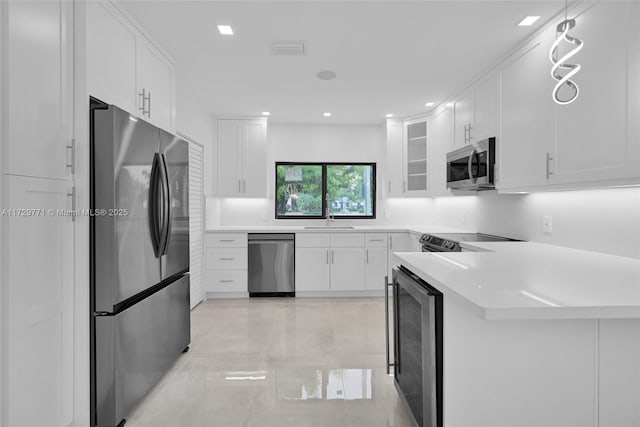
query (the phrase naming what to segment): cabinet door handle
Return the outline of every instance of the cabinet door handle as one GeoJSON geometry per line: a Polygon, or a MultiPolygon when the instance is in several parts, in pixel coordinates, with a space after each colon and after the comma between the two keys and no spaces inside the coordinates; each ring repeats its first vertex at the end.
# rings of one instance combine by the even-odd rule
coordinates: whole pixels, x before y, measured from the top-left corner
{"type": "Polygon", "coordinates": [[[371,239],[368,241],[373,242],[381,242],[385,240],[381,239],[371,239]]]}
{"type": "Polygon", "coordinates": [[[328,266],[329,262],[329,251],[327,248],[326,253],[326,263],[328,266]]]}
{"type": "Polygon", "coordinates": [[[70,144],[65,147],[70,150],[70,162],[66,164],[66,168],[67,167],[71,169],[71,175],[75,174],[75,165],[76,161],[75,154],[75,138],[71,138],[70,144]]]}
{"type": "Polygon", "coordinates": [[[220,239],[219,242],[234,242],[234,239],[220,239]]]}
{"type": "Polygon", "coordinates": [[[554,174],[553,173],[550,168],[550,161],[554,159],[553,158],[550,153],[547,152],[546,155],[546,179],[548,180],[550,179],[550,175],[554,174]]]}
{"type": "Polygon", "coordinates": [[[246,180],[243,179],[242,182],[242,188],[243,188],[242,192],[245,193],[246,193],[246,180]]]}
{"type": "Polygon", "coordinates": [[[369,252],[367,248],[366,251],[366,263],[369,264],[369,252]]]}
{"type": "Polygon", "coordinates": [[[146,96],[145,98],[146,91],[143,87],[141,94],[140,92],[139,95],[141,98],[141,104],[140,102],[141,107],[139,107],[140,112],[141,110],[141,115],[144,116],[145,116],[145,102],[146,96]]]}
{"type": "Polygon", "coordinates": [[[389,180],[388,183],[388,192],[391,193],[391,180],[389,180]]]}
{"type": "Polygon", "coordinates": [[[392,236],[389,236],[389,249],[392,249],[393,247],[392,243],[393,239],[392,241],[392,236]]]}
{"type": "Polygon", "coordinates": [[[233,283],[233,280],[219,280],[218,283],[233,283]]]}
{"type": "Polygon", "coordinates": [[[224,261],[232,261],[236,258],[219,258],[219,260],[224,261]]]}
{"type": "Polygon", "coordinates": [[[71,188],[71,192],[66,194],[68,195],[67,196],[71,197],[71,218],[72,222],[75,222],[76,218],[76,188],[77,187],[73,186],[71,188]]]}
{"type": "Polygon", "coordinates": [[[147,104],[148,102],[147,110],[147,114],[148,118],[151,118],[151,92],[149,91],[147,98],[147,104]]]}
{"type": "Polygon", "coordinates": [[[404,192],[408,191],[406,189],[406,181],[403,181],[403,192],[404,192]]]}

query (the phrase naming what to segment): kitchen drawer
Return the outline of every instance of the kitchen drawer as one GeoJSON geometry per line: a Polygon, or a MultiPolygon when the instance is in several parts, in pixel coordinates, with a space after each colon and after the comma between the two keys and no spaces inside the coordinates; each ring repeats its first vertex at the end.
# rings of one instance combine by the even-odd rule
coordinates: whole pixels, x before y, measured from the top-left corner
{"type": "Polygon", "coordinates": [[[226,233],[222,234],[206,234],[206,246],[209,248],[215,247],[218,248],[230,247],[237,248],[243,248],[247,247],[247,241],[248,237],[246,233],[226,233]]]}
{"type": "Polygon", "coordinates": [[[330,246],[330,234],[326,233],[296,233],[296,241],[295,243],[296,247],[316,247],[320,248],[325,247],[325,248],[330,246]]]}
{"type": "Polygon", "coordinates": [[[206,292],[248,292],[247,279],[247,270],[207,270],[205,277],[205,288],[206,292]]]}
{"type": "Polygon", "coordinates": [[[246,270],[248,268],[247,255],[247,248],[207,248],[206,265],[207,270],[219,270],[234,269],[232,270],[242,269],[246,270]]]}
{"type": "Polygon", "coordinates": [[[364,233],[331,233],[331,248],[343,247],[350,248],[364,247],[364,233]]]}
{"type": "Polygon", "coordinates": [[[365,245],[367,248],[378,247],[387,247],[387,233],[366,233],[365,238],[365,245]]]}

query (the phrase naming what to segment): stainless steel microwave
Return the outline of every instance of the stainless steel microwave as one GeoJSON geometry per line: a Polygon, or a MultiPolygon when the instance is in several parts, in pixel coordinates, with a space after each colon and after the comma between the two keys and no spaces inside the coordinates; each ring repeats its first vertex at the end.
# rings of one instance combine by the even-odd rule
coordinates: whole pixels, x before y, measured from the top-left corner
{"type": "Polygon", "coordinates": [[[465,146],[447,153],[447,188],[455,190],[489,190],[495,188],[494,177],[495,153],[495,136],[487,139],[465,145],[465,146]]]}

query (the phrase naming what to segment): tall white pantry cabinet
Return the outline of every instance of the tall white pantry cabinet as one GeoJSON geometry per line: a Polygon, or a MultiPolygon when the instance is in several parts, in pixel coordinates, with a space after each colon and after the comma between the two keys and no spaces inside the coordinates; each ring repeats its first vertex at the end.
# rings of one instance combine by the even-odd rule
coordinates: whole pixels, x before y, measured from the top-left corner
{"type": "Polygon", "coordinates": [[[60,215],[58,209],[72,209],[74,193],[74,104],[73,93],[74,3],[69,1],[4,1],[0,3],[1,55],[2,164],[2,276],[1,321],[2,329],[1,410],[0,426],[68,426],[73,422],[74,362],[74,227],[71,216],[60,215]]]}

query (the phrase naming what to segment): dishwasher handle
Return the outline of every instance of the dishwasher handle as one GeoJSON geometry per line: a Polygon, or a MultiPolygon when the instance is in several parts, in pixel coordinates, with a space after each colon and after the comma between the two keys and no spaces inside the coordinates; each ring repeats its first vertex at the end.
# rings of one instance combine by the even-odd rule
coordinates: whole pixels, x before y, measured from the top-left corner
{"type": "Polygon", "coordinates": [[[294,244],[294,241],[290,240],[253,240],[248,242],[249,245],[266,244],[294,244]]]}

